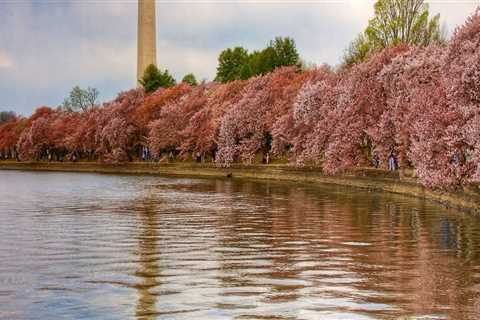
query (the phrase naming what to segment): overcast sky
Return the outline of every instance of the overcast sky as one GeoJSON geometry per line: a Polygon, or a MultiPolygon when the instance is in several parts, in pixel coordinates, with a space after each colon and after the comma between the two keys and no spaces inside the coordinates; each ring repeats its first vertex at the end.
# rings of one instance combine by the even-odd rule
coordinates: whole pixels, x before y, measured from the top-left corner
{"type": "MultiPolygon", "coordinates": [[[[137,0],[0,0],[0,110],[13,110],[20,114],[29,115],[37,107],[43,105],[58,106],[74,85],[97,87],[101,91],[101,101],[113,98],[118,92],[135,86],[136,76],[136,46],[137,0]]],[[[240,45],[250,50],[262,48],[268,41],[276,36],[289,36],[295,38],[300,55],[309,63],[337,65],[346,46],[366,25],[373,12],[373,0],[281,0],[235,1],[172,0],[157,2],[157,60],[160,68],[167,68],[178,80],[191,71],[200,79],[214,79],[218,53],[225,48],[240,45]]],[[[480,0],[441,0],[429,2],[432,15],[440,12],[442,20],[450,33],[470,15],[480,4],[480,0]]]]}

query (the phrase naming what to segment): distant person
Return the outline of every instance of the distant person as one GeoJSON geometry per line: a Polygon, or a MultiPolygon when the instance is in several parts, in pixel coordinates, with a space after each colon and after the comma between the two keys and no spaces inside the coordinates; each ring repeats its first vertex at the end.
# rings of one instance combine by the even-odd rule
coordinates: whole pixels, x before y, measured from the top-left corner
{"type": "Polygon", "coordinates": [[[262,157],[262,164],[268,164],[269,162],[269,153],[267,152],[268,153],[264,153],[262,157]]]}
{"type": "Polygon", "coordinates": [[[379,156],[377,152],[375,152],[373,156],[372,163],[375,168],[378,168],[380,164],[380,160],[379,156]]]}
{"type": "Polygon", "coordinates": [[[389,171],[395,171],[397,166],[396,163],[397,161],[395,156],[392,150],[388,158],[388,163],[389,171]]]}
{"type": "Polygon", "coordinates": [[[455,166],[459,166],[461,163],[460,157],[458,153],[456,152],[455,152],[452,157],[450,162],[455,166]]]}

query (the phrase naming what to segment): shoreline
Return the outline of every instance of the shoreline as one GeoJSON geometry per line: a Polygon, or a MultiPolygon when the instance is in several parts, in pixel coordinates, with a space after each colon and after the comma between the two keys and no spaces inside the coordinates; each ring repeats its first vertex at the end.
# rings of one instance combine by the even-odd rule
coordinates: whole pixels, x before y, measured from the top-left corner
{"type": "Polygon", "coordinates": [[[399,172],[392,172],[371,168],[356,168],[338,176],[324,176],[319,169],[314,167],[305,167],[301,168],[285,165],[234,165],[229,168],[220,168],[212,164],[188,163],[167,163],[163,164],[139,162],[116,164],[107,164],[92,162],[24,162],[0,161],[0,170],[46,171],[67,172],[79,172],[117,174],[140,174],[166,176],[210,178],[222,178],[245,179],[287,181],[304,183],[329,184],[366,189],[371,191],[392,193],[410,196],[435,202],[480,217],[480,189],[477,185],[475,189],[454,192],[450,192],[428,189],[416,183],[414,178],[408,177],[399,178],[399,172]]]}

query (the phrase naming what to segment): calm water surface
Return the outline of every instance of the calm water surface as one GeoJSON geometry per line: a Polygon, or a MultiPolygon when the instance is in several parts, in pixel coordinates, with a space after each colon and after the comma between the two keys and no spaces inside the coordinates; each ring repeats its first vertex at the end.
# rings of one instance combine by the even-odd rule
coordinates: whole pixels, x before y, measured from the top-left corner
{"type": "Polygon", "coordinates": [[[342,188],[246,181],[178,179],[154,177],[59,173],[36,173],[0,171],[0,319],[340,319],[395,319],[409,317],[424,319],[480,319],[480,220],[415,199],[342,188]]]}

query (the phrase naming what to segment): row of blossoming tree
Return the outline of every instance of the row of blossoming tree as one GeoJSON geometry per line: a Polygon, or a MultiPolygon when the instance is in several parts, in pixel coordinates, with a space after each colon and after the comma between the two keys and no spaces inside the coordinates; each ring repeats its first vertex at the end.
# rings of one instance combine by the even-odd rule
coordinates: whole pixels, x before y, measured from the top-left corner
{"type": "Polygon", "coordinates": [[[379,156],[383,167],[390,152],[396,153],[401,168],[413,168],[420,182],[429,187],[452,188],[463,186],[480,180],[480,14],[478,10],[455,32],[449,43],[421,48],[401,46],[386,49],[371,56],[366,62],[335,71],[325,66],[314,70],[300,71],[294,67],[278,69],[268,75],[223,84],[212,82],[193,87],[184,83],[146,95],[141,88],[121,93],[115,100],[83,112],[70,112],[41,107],[29,118],[16,117],[0,125],[0,157],[22,160],[37,160],[86,159],[108,162],[131,161],[139,157],[142,149],[148,147],[153,158],[158,160],[166,155],[187,159],[193,154],[208,158],[223,166],[238,162],[253,163],[260,154],[268,154],[270,158],[285,159],[298,166],[316,165],[328,174],[337,174],[348,168],[368,165],[374,152],[379,156]]]}

